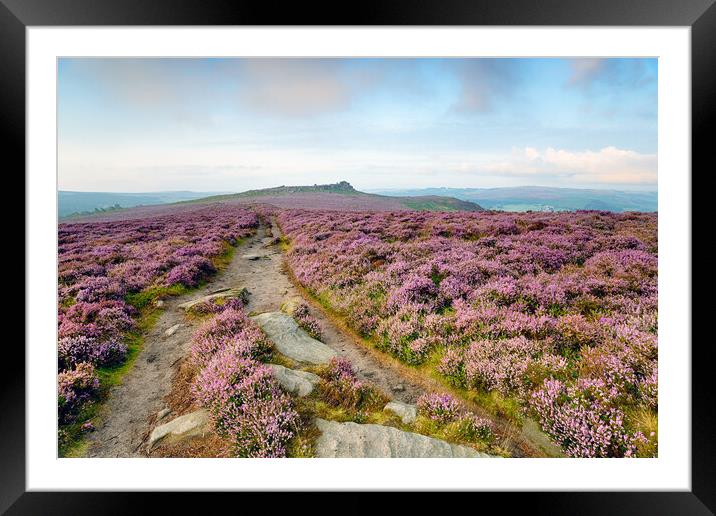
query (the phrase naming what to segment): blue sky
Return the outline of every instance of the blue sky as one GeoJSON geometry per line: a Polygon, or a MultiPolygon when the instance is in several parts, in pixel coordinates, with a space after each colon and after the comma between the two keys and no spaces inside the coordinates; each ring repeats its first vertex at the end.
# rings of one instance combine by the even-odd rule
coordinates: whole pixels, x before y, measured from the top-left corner
{"type": "Polygon", "coordinates": [[[530,185],[655,190],[657,179],[657,59],[648,59],[216,59],[109,59],[63,58],[58,67],[58,132],[59,186],[61,190],[135,192],[165,190],[235,191],[280,185],[324,183],[347,180],[360,189],[420,187],[488,187],[530,185]]]}

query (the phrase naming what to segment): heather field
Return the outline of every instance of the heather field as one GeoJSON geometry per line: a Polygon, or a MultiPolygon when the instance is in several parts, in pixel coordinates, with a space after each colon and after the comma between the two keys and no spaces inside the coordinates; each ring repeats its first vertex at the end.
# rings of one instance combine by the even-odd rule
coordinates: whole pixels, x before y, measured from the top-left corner
{"type": "MultiPolygon", "coordinates": [[[[176,415],[205,411],[218,442],[201,448],[167,448],[153,453],[165,456],[291,457],[316,455],[316,419],[371,424],[444,440],[477,452],[503,456],[544,454],[529,443],[525,449],[506,428],[520,429],[526,421],[534,421],[564,455],[575,457],[652,457],[657,455],[657,214],[651,213],[568,212],[546,213],[379,211],[347,203],[341,211],[315,197],[312,209],[286,209],[284,205],[221,203],[142,208],[58,226],[58,409],[60,450],[68,451],[94,430],[111,388],[122,381],[163,310],[163,300],[176,296],[201,298],[197,286],[211,294],[213,273],[230,266],[236,270],[224,284],[249,290],[237,297],[208,298],[170,319],[190,328],[179,372],[160,372],[174,383],[167,404],[176,415]],[[311,367],[281,353],[254,318],[258,314],[276,314],[280,307],[317,347],[329,341],[340,354],[311,367]],[[391,419],[384,410],[396,396],[413,404],[413,420],[391,419]],[[321,307],[324,316],[303,301],[287,310],[284,305],[293,279],[302,290],[294,292],[321,307]],[[358,351],[347,352],[345,342],[386,358],[365,362],[358,351]],[[260,253],[233,257],[236,246],[248,240],[260,253]],[[291,389],[309,377],[316,378],[307,398],[291,389]],[[293,376],[288,389],[277,374],[277,366],[293,376]],[[347,325],[355,337],[342,335],[341,324],[347,325]],[[408,374],[388,364],[396,359],[408,374]]],[[[154,349],[169,345],[162,327],[154,349]]]]}
{"type": "Polygon", "coordinates": [[[579,212],[565,213],[442,213],[408,212],[357,213],[332,211],[279,210],[277,218],[288,242],[287,261],[298,281],[325,306],[335,312],[372,345],[456,389],[462,395],[514,420],[532,417],[569,457],[649,457],[657,455],[657,215],[640,213],[579,212]]]}
{"type": "Polygon", "coordinates": [[[127,363],[141,347],[142,332],[155,320],[154,302],[164,297],[179,294],[198,285],[212,274],[230,255],[237,242],[252,233],[258,224],[257,214],[237,207],[209,207],[161,212],[154,217],[112,221],[60,224],[58,231],[58,413],[61,447],[76,438],[79,431],[92,429],[90,420],[96,402],[107,388],[118,381],[127,363]]]}

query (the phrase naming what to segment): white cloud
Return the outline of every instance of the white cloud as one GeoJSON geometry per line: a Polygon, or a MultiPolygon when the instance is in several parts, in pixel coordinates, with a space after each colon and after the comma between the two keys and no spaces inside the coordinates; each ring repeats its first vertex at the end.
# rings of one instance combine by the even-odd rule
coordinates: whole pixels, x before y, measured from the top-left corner
{"type": "Polygon", "coordinates": [[[625,150],[610,146],[597,151],[588,150],[572,151],[550,147],[544,150],[528,147],[521,149],[514,149],[511,155],[505,158],[488,162],[481,168],[486,172],[500,175],[529,177],[540,176],[562,177],[581,183],[646,184],[657,183],[657,154],[642,154],[632,150],[625,150]]]}

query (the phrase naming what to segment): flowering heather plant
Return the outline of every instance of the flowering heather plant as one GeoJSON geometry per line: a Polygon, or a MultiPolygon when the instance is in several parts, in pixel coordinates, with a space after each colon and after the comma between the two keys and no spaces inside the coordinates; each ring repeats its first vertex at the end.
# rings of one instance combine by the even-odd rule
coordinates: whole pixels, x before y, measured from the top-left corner
{"type": "Polygon", "coordinates": [[[80,363],[75,368],[64,371],[58,375],[58,413],[60,422],[65,423],[71,421],[83,404],[92,399],[99,393],[99,380],[95,373],[94,367],[88,363],[80,363]]]}
{"type": "Polygon", "coordinates": [[[108,366],[120,363],[124,360],[127,350],[127,346],[122,342],[114,339],[102,341],[82,335],[60,338],[58,345],[58,365],[60,370],[64,370],[84,362],[90,363],[96,366],[108,366]]]}
{"type": "Polygon", "coordinates": [[[76,300],[82,302],[95,302],[107,299],[121,299],[126,293],[126,288],[120,281],[110,278],[98,276],[91,276],[78,283],[75,288],[77,289],[76,300]]]}
{"type": "Polygon", "coordinates": [[[244,378],[236,388],[237,396],[229,410],[223,412],[228,434],[234,441],[237,456],[256,457],[285,457],[287,443],[296,433],[300,417],[293,407],[290,396],[282,392],[272,376],[270,368],[262,365],[255,368],[250,376],[244,378]]]}
{"type": "Polygon", "coordinates": [[[567,386],[559,380],[548,380],[544,382],[543,388],[534,392],[532,396],[531,405],[538,415],[543,427],[552,438],[561,445],[567,454],[574,457],[629,457],[635,455],[639,443],[647,442],[645,437],[640,431],[632,432],[626,428],[624,412],[614,403],[617,390],[609,388],[604,380],[579,380],[574,386],[567,386]]]}
{"type": "MultiPolygon", "coordinates": [[[[248,376],[257,365],[256,361],[248,356],[243,346],[236,344],[228,344],[214,354],[198,374],[193,386],[194,398],[201,404],[209,407],[220,408],[229,403],[232,396],[231,387],[238,383],[243,377],[248,376]]],[[[222,422],[218,421],[218,430],[223,431],[222,422]]]]}
{"type": "Polygon", "coordinates": [[[193,363],[200,367],[204,367],[212,358],[218,352],[230,344],[241,348],[246,357],[258,360],[265,358],[271,351],[271,344],[261,330],[248,317],[243,310],[227,309],[211,319],[198,328],[193,337],[190,353],[193,363]]]}
{"type": "Polygon", "coordinates": [[[286,444],[295,434],[299,414],[293,409],[290,397],[281,391],[272,376],[270,368],[261,364],[249,356],[243,343],[229,343],[214,355],[196,377],[193,388],[194,395],[198,402],[209,408],[217,433],[229,437],[237,457],[281,457],[286,455],[286,444]]]}
{"type": "Polygon", "coordinates": [[[347,409],[358,410],[370,407],[383,406],[388,400],[383,394],[370,385],[359,380],[350,362],[342,357],[333,357],[321,374],[322,378],[321,385],[324,394],[333,404],[347,409]]]}
{"type": "Polygon", "coordinates": [[[445,424],[456,420],[463,414],[463,408],[459,402],[449,394],[428,393],[422,395],[418,398],[417,403],[419,413],[441,424],[445,424]]]}
{"type": "Polygon", "coordinates": [[[488,442],[494,438],[494,430],[492,422],[466,410],[458,400],[448,394],[427,393],[419,397],[417,403],[419,414],[425,417],[447,431],[455,438],[469,442],[479,441],[488,442]]]}
{"type": "Polygon", "coordinates": [[[545,342],[530,340],[522,336],[500,340],[483,340],[473,343],[466,352],[464,364],[466,381],[470,386],[483,388],[487,390],[496,390],[504,394],[517,393],[522,393],[525,387],[526,374],[528,369],[546,349],[545,342]]]}
{"type": "Polygon", "coordinates": [[[460,387],[464,387],[466,385],[465,362],[465,353],[464,349],[458,348],[449,348],[443,356],[436,370],[443,375],[453,384],[460,387]]]}
{"type": "Polygon", "coordinates": [[[641,397],[649,408],[656,411],[658,407],[658,372],[655,368],[652,373],[647,377],[644,378],[639,385],[639,392],[641,397]]]}
{"type": "MultiPolygon", "coordinates": [[[[438,371],[455,384],[481,390],[495,390],[516,398],[529,411],[533,393],[541,390],[546,379],[564,382],[563,394],[578,406],[582,397],[578,382],[602,378],[614,392],[609,405],[583,405],[593,422],[606,417],[615,406],[621,409],[626,419],[633,406],[657,412],[655,371],[658,353],[656,343],[658,297],[657,214],[583,211],[559,213],[440,212],[351,212],[285,209],[277,211],[278,222],[292,245],[286,257],[296,277],[307,289],[329,302],[357,332],[376,341],[379,348],[410,364],[422,363],[434,349],[445,349],[438,371]]],[[[544,429],[556,423],[544,412],[544,429]]],[[[626,446],[611,451],[626,454],[626,446]]],[[[575,454],[587,448],[571,448],[575,454]]]]}
{"type": "Polygon", "coordinates": [[[467,440],[472,441],[476,440],[485,441],[491,441],[494,437],[494,426],[491,421],[479,417],[472,413],[468,412],[459,417],[457,424],[459,433],[467,440]]]}
{"type": "Polygon", "coordinates": [[[312,337],[319,340],[321,339],[322,333],[321,327],[317,319],[311,315],[307,304],[301,302],[294,310],[292,314],[298,325],[308,333],[312,337]]]}
{"type": "Polygon", "coordinates": [[[192,255],[187,257],[185,262],[171,268],[167,274],[165,282],[168,285],[179,283],[189,287],[195,287],[202,278],[216,271],[211,261],[205,257],[192,255]]]}
{"type": "Polygon", "coordinates": [[[60,312],[58,319],[59,326],[58,330],[60,338],[64,337],[84,335],[90,337],[102,337],[106,338],[117,337],[132,329],[135,324],[132,316],[134,309],[123,301],[115,300],[105,300],[98,302],[77,302],[60,312]]]}

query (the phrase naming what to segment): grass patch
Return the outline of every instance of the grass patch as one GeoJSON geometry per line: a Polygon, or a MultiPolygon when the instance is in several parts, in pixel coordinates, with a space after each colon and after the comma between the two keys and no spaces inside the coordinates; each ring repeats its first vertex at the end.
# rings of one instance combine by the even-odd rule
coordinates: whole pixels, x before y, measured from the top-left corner
{"type": "Polygon", "coordinates": [[[307,423],[289,443],[287,451],[287,458],[311,458],[315,456],[315,441],[320,435],[320,431],[311,423],[307,423]]]}
{"type": "Polygon", "coordinates": [[[293,360],[277,351],[274,349],[272,352],[269,362],[291,369],[296,368],[297,363],[293,360]]]}
{"type": "Polygon", "coordinates": [[[282,252],[286,252],[290,251],[291,245],[290,241],[286,236],[282,235],[279,238],[278,246],[282,252]]]}
{"type": "Polygon", "coordinates": [[[222,253],[212,259],[212,262],[217,271],[221,271],[226,269],[232,261],[236,251],[237,247],[241,245],[245,239],[239,239],[234,246],[226,242],[223,243],[223,248],[222,253]]]}
{"type": "Polygon", "coordinates": [[[145,333],[156,323],[161,314],[161,310],[154,308],[147,308],[140,313],[137,322],[136,329],[128,333],[125,338],[127,346],[127,354],[124,362],[115,366],[97,368],[96,370],[100,379],[101,385],[108,388],[120,384],[123,377],[130,370],[143,346],[145,333]]]}
{"type": "Polygon", "coordinates": [[[645,407],[638,407],[626,412],[626,417],[635,430],[641,431],[648,440],[648,443],[637,443],[637,456],[642,457],[658,457],[658,414],[655,412],[645,407]]]}
{"type": "Polygon", "coordinates": [[[475,435],[468,430],[462,421],[455,421],[442,425],[424,416],[419,415],[414,424],[415,432],[442,440],[472,447],[480,451],[489,453],[509,456],[509,453],[494,446],[492,437],[484,438],[475,435]]]}
{"type": "Polygon", "coordinates": [[[523,418],[521,405],[517,399],[510,397],[506,397],[495,391],[486,392],[465,390],[464,397],[470,400],[484,408],[491,413],[504,418],[513,423],[521,425],[523,418]]]}
{"type": "Polygon", "coordinates": [[[75,420],[76,422],[66,425],[61,425],[59,429],[58,444],[58,453],[59,457],[81,457],[85,456],[89,444],[84,438],[84,433],[81,428],[82,424],[98,416],[102,401],[98,400],[84,405],[75,420]]]}
{"type": "Polygon", "coordinates": [[[157,285],[151,286],[139,292],[127,294],[125,297],[125,301],[136,309],[140,311],[153,305],[156,301],[166,297],[183,295],[193,290],[181,284],[174,284],[170,286],[159,286],[157,285]]]}
{"type": "Polygon", "coordinates": [[[64,308],[68,308],[76,304],[76,299],[73,297],[67,297],[61,302],[60,306],[64,308]]]}

